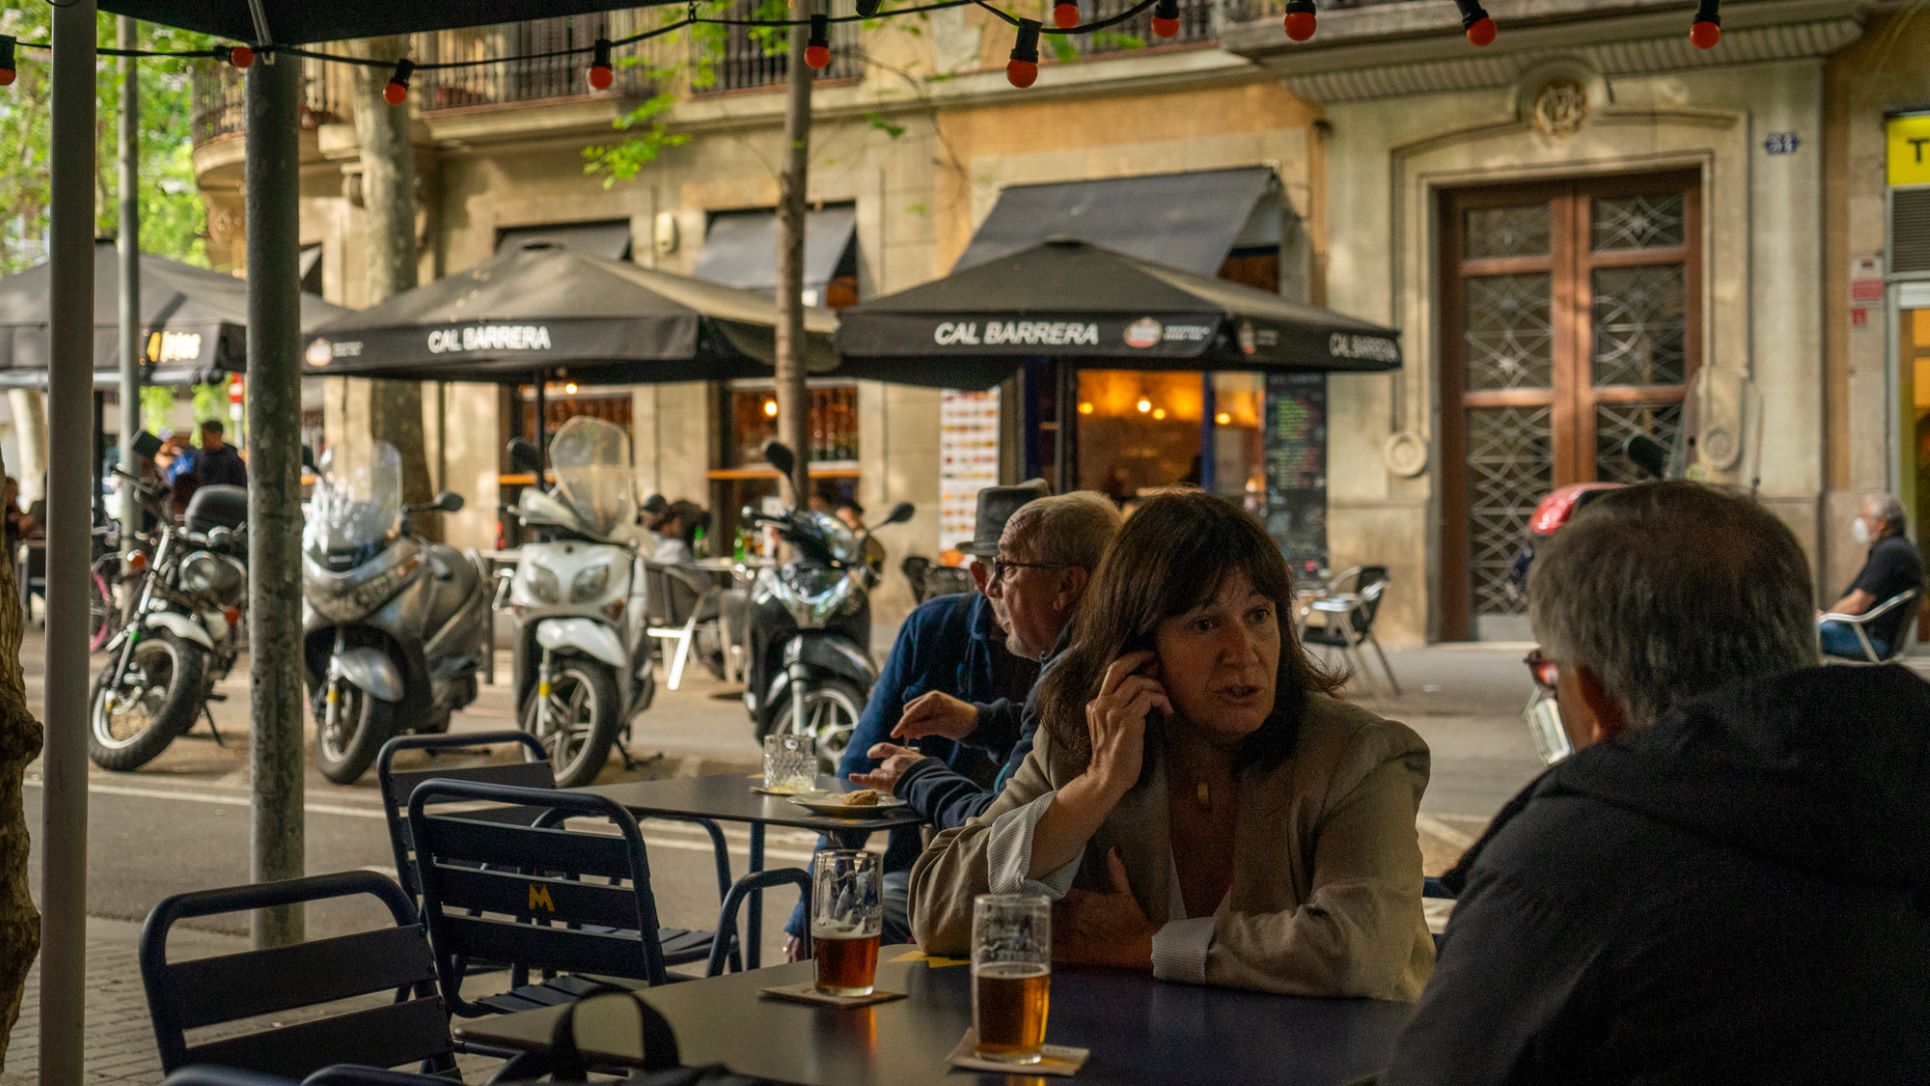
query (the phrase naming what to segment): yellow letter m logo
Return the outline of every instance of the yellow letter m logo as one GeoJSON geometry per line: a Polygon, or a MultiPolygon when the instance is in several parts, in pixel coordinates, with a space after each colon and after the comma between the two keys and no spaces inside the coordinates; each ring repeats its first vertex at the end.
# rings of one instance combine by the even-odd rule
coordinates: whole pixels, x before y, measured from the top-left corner
{"type": "Polygon", "coordinates": [[[535,883],[530,883],[528,889],[528,910],[533,912],[539,907],[551,913],[555,913],[555,907],[549,887],[535,883]]]}

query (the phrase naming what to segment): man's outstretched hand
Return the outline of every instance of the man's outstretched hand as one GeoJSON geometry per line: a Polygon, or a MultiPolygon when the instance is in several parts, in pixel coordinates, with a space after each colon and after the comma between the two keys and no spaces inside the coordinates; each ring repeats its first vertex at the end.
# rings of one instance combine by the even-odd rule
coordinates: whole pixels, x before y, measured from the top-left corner
{"type": "Polygon", "coordinates": [[[890,735],[897,739],[916,739],[931,736],[939,736],[956,741],[970,735],[978,726],[977,706],[940,691],[930,691],[906,703],[901,719],[890,735]]]}
{"type": "Polygon", "coordinates": [[[889,794],[894,794],[896,785],[910,767],[923,759],[925,755],[917,749],[888,743],[879,743],[867,750],[867,757],[877,760],[879,764],[873,771],[850,775],[852,783],[889,794]]]}

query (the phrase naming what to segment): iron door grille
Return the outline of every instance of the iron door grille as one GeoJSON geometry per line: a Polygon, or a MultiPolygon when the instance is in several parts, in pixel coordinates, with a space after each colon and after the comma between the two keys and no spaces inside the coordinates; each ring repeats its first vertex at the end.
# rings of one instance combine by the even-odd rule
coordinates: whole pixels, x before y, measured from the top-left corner
{"type": "Polygon", "coordinates": [[[1930,186],[1905,187],[1890,190],[1890,273],[1898,275],[1930,273],[1930,186]]]}

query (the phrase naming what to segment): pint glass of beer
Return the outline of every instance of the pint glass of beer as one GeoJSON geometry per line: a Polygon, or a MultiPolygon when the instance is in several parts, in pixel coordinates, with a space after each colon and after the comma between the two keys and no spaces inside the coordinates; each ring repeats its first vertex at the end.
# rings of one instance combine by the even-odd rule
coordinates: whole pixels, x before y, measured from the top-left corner
{"type": "Polygon", "coordinates": [[[1051,965],[1051,905],[1046,896],[1024,894],[986,894],[975,897],[972,959],[974,1024],[977,1032],[977,1055],[983,1059],[1020,1064],[1037,1063],[1041,1057],[1047,1019],[1051,965]]]}
{"type": "Polygon", "coordinates": [[[812,890],[811,931],[817,990],[831,995],[866,996],[872,994],[882,929],[883,908],[880,860],[875,853],[853,850],[824,850],[817,854],[812,890]]]}

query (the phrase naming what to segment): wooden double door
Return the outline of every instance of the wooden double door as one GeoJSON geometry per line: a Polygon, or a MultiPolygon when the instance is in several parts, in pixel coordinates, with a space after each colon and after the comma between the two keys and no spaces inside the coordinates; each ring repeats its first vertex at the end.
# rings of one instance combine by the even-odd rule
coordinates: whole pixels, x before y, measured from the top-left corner
{"type": "Polygon", "coordinates": [[[1631,435],[1647,434],[1673,447],[1680,429],[1685,385],[1701,361],[1701,217],[1699,176],[1692,171],[1450,191],[1442,196],[1440,224],[1442,344],[1443,635],[1450,639],[1528,637],[1524,598],[1513,583],[1513,566],[1533,510],[1544,494],[1563,484],[1634,479],[1620,449],[1631,435]]]}

